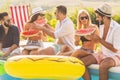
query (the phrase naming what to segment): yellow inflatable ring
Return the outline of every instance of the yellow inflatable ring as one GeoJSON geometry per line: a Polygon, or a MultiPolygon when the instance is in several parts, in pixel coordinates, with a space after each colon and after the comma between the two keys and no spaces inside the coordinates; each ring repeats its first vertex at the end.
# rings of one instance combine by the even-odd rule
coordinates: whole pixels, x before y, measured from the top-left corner
{"type": "Polygon", "coordinates": [[[83,62],[82,62],[76,58],[72,57],[59,56],[55,56],[41,55],[22,55],[20,56],[15,56],[8,59],[5,64],[5,69],[8,74],[15,77],[22,78],[68,78],[72,79],[72,78],[76,79],[81,77],[84,73],[85,72],[85,68],[83,62]]]}

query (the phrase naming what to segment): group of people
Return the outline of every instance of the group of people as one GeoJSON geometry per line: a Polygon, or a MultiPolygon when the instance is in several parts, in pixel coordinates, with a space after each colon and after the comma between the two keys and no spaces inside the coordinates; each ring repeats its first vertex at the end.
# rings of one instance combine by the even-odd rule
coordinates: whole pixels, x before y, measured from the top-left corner
{"type": "Polygon", "coordinates": [[[28,38],[27,46],[28,45],[36,45],[41,47],[39,48],[34,50],[27,50],[25,49],[21,52],[20,53],[19,46],[19,40],[20,35],[18,30],[17,27],[11,24],[11,20],[9,16],[6,12],[0,13],[0,23],[1,21],[0,30],[0,52],[4,52],[3,57],[10,55],[14,56],[15,55],[25,54],[26,55],[30,54],[39,55],[56,55],[61,56],[59,55],[66,56],[72,56],[77,58],[83,61],[83,62],[86,67],[86,68],[85,72],[83,76],[84,80],[91,80],[91,78],[88,69],[87,71],[87,66],[91,65],[92,64],[98,64],[100,65],[99,69],[100,71],[99,72],[100,80],[107,80],[108,78],[108,69],[115,66],[120,66],[120,36],[119,38],[120,30],[120,25],[111,18],[112,16],[112,9],[110,5],[106,3],[102,5],[95,10],[96,18],[97,21],[99,21],[99,26],[100,24],[99,30],[97,26],[91,23],[91,19],[89,13],[85,10],[80,10],[77,17],[77,27],[78,31],[80,29],[95,28],[95,30],[92,34],[84,36],[79,36],[75,34],[74,26],[72,21],[67,17],[67,9],[66,7],[61,5],[56,7],[55,14],[56,18],[58,21],[55,29],[46,23],[45,25],[40,25],[37,23],[40,20],[44,19],[44,15],[45,15],[42,11],[40,12],[36,12],[32,15],[30,20],[25,26],[25,31],[32,29],[36,29],[40,31],[39,32],[36,36],[28,38]],[[43,47],[43,41],[46,40],[46,35],[48,35],[54,38],[55,38],[55,43],[46,48],[40,48],[42,47],[43,47]],[[100,43],[101,45],[101,50],[99,53],[95,53],[96,45],[96,44],[100,43]],[[81,39],[82,45],[79,49],[74,48],[76,47],[75,44],[78,44],[81,39]]]}

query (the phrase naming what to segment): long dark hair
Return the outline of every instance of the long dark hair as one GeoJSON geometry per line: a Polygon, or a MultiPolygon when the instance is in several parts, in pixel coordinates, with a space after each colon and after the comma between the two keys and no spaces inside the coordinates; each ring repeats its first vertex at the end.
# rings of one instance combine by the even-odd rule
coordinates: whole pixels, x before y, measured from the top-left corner
{"type": "Polygon", "coordinates": [[[28,23],[33,23],[36,19],[37,21],[38,16],[44,16],[44,14],[40,13],[36,13],[38,14],[33,15],[28,23]]]}

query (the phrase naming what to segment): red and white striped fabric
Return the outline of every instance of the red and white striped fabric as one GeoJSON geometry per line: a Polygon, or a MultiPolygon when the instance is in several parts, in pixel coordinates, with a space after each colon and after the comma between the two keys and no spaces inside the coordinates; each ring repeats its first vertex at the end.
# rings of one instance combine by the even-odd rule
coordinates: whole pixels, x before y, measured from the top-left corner
{"type": "Polygon", "coordinates": [[[12,18],[13,24],[16,24],[14,25],[18,26],[19,31],[22,32],[25,24],[28,20],[29,18],[29,6],[27,5],[23,5],[13,6],[14,5],[10,6],[10,10],[12,18]]]}

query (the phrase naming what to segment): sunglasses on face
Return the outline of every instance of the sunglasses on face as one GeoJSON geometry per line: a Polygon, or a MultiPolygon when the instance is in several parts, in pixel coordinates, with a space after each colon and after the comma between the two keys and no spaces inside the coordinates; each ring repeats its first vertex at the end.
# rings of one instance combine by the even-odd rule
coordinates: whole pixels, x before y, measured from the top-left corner
{"type": "Polygon", "coordinates": [[[88,16],[83,16],[79,18],[81,19],[80,20],[88,19],[88,16]]]}

